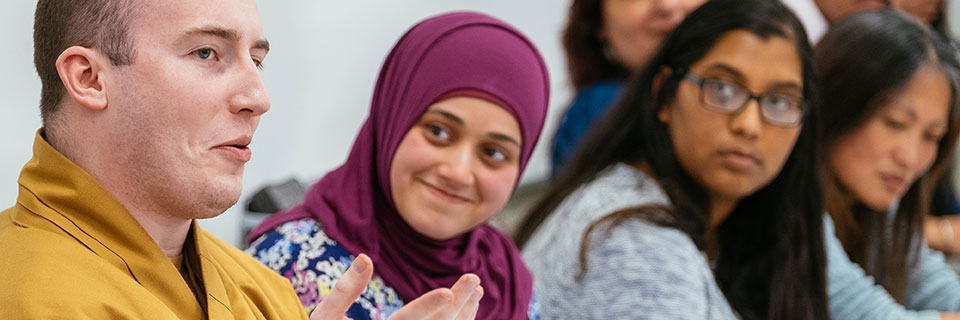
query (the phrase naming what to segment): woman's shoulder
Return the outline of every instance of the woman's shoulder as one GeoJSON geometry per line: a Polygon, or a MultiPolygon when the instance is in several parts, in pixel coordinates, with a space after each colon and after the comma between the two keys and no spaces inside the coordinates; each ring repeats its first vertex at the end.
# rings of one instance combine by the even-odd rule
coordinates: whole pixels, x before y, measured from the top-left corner
{"type": "Polygon", "coordinates": [[[610,225],[601,224],[588,236],[593,244],[588,250],[588,256],[608,256],[615,257],[622,262],[630,265],[634,263],[647,264],[657,260],[659,267],[679,270],[694,271],[698,273],[710,273],[706,258],[690,237],[678,229],[659,225],[640,218],[629,218],[623,221],[610,225]]]}
{"type": "Polygon", "coordinates": [[[627,164],[619,163],[603,170],[591,181],[583,185],[569,196],[567,200],[557,209],[576,208],[581,207],[599,210],[602,217],[612,212],[626,208],[647,205],[668,205],[669,201],[664,192],[654,180],[642,172],[627,164]]]}
{"type": "Polygon", "coordinates": [[[566,293],[548,293],[548,307],[559,308],[586,318],[615,318],[640,313],[653,317],[672,318],[733,318],[731,310],[715,282],[708,260],[687,235],[676,229],[662,226],[640,219],[628,219],[613,225],[601,226],[589,235],[590,243],[585,247],[583,264],[576,264],[573,270],[566,271],[567,277],[550,277],[556,284],[540,282],[541,289],[566,291],[566,293]],[[564,306],[575,295],[588,296],[593,303],[564,306]],[[596,305],[595,301],[607,301],[603,306],[596,305]]]}
{"type": "Polygon", "coordinates": [[[277,226],[252,242],[246,253],[252,256],[272,269],[281,273],[290,269],[292,264],[303,258],[309,260],[326,259],[352,261],[350,253],[323,232],[321,223],[311,217],[287,222],[277,226]]]}
{"type": "MultiPolygon", "coordinates": [[[[625,164],[617,164],[602,171],[591,181],[581,186],[575,191],[568,195],[543,223],[533,235],[524,250],[540,254],[545,253],[578,252],[580,241],[585,231],[596,222],[610,214],[624,209],[648,205],[666,205],[669,201],[654,181],[641,172],[625,164]]],[[[535,262],[536,257],[526,255],[535,262]]]]}
{"type": "Polygon", "coordinates": [[[576,101],[583,103],[584,102],[602,102],[607,105],[615,101],[623,84],[621,81],[603,81],[586,86],[577,92],[576,101]]]}
{"type": "Polygon", "coordinates": [[[618,98],[622,83],[618,81],[610,81],[608,82],[602,82],[590,85],[579,90],[565,113],[567,119],[580,124],[587,124],[591,123],[605,113],[618,98]]]}
{"type": "MultiPolygon", "coordinates": [[[[337,280],[345,273],[356,257],[325,234],[319,221],[308,218],[283,223],[255,240],[247,250],[252,256],[289,280],[300,298],[301,302],[308,311],[312,310],[332,289],[337,280]]],[[[367,288],[346,313],[353,319],[378,319],[387,317],[405,304],[396,292],[375,274],[368,284],[367,288]]]]}

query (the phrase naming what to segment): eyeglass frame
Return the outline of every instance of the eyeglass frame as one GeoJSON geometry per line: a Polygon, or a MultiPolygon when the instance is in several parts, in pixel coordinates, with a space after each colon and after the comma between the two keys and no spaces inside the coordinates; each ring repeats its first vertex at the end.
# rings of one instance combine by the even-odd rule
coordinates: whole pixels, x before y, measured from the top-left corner
{"type": "MultiPolygon", "coordinates": [[[[765,114],[762,101],[762,98],[767,97],[774,93],[762,93],[758,95],[738,84],[715,78],[701,76],[690,71],[686,71],[680,70],[683,75],[680,79],[686,80],[698,87],[699,91],[699,100],[702,106],[706,109],[720,114],[731,115],[735,115],[742,112],[751,100],[756,100],[763,120],[769,124],[781,127],[800,127],[802,124],[808,110],[809,106],[805,98],[798,98],[799,101],[800,113],[796,121],[789,123],[772,120],[765,114]],[[703,86],[708,81],[717,81],[729,84],[744,91],[747,97],[740,106],[732,110],[723,109],[712,104],[706,102],[703,86]]],[[[789,97],[788,95],[782,94],[778,95],[789,97]]]]}

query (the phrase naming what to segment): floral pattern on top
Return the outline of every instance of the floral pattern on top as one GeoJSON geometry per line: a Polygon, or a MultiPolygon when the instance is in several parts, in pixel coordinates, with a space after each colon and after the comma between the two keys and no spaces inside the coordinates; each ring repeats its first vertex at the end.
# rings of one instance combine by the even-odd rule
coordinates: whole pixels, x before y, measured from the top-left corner
{"type": "MultiPolygon", "coordinates": [[[[328,295],[338,279],[342,276],[356,258],[324,233],[318,221],[308,218],[288,222],[280,225],[256,239],[245,252],[288,279],[291,283],[307,313],[310,314],[323,298],[328,295]]],[[[366,289],[348,310],[346,316],[354,320],[384,320],[405,305],[391,286],[387,286],[378,275],[374,274],[366,289]]],[[[528,319],[539,320],[540,307],[535,293],[529,306],[528,319]]]]}
{"type": "MultiPolygon", "coordinates": [[[[337,281],[346,271],[356,258],[324,233],[314,219],[302,219],[285,223],[260,237],[245,251],[270,268],[289,279],[308,315],[331,290],[337,281]]],[[[386,285],[379,276],[374,275],[366,288],[358,299],[348,310],[346,316],[355,320],[376,320],[385,319],[405,304],[392,288],[386,285]]]]}

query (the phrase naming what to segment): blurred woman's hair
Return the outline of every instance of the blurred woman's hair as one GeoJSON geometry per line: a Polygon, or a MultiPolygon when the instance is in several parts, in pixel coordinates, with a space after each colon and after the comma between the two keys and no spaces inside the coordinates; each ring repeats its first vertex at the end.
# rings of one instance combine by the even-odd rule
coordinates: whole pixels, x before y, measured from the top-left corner
{"type": "Polygon", "coordinates": [[[573,0],[569,12],[567,24],[563,32],[562,41],[567,58],[568,73],[575,89],[580,90],[586,87],[599,82],[626,79],[630,71],[620,63],[609,57],[604,50],[612,50],[600,36],[604,24],[603,13],[603,0],[573,0]]]}

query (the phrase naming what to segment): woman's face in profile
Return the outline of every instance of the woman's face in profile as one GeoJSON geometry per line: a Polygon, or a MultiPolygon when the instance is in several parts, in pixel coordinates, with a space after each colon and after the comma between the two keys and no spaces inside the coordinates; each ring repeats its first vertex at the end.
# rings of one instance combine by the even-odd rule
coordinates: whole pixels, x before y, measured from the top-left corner
{"type": "Polygon", "coordinates": [[[912,184],[929,169],[937,156],[939,142],[947,131],[951,91],[948,81],[938,69],[928,66],[921,66],[914,74],[901,93],[882,106],[857,128],[837,139],[836,143],[827,150],[828,164],[841,185],[862,203],[873,210],[884,211],[907,192],[912,184]]]}
{"type": "Polygon", "coordinates": [[[471,97],[453,97],[432,104],[406,134],[395,152],[390,169],[390,182],[392,197],[400,216],[416,231],[432,239],[445,240],[466,232],[485,222],[502,209],[511,195],[518,173],[523,141],[519,125],[510,112],[498,105],[485,100],[471,97]]]}
{"type": "MultiPolygon", "coordinates": [[[[661,108],[658,117],[668,128],[677,158],[682,168],[707,191],[715,206],[719,201],[731,205],[768,184],[781,170],[796,141],[802,123],[799,121],[791,125],[783,125],[784,120],[798,119],[794,113],[803,109],[803,86],[802,65],[794,41],[776,36],[764,38],[745,30],[733,30],[720,37],[711,50],[689,67],[688,73],[704,81],[698,82],[689,77],[679,82],[674,98],[661,108]],[[759,99],[750,99],[748,94],[759,95],[759,99]]],[[[664,72],[678,72],[664,69],[664,72]]]]}

